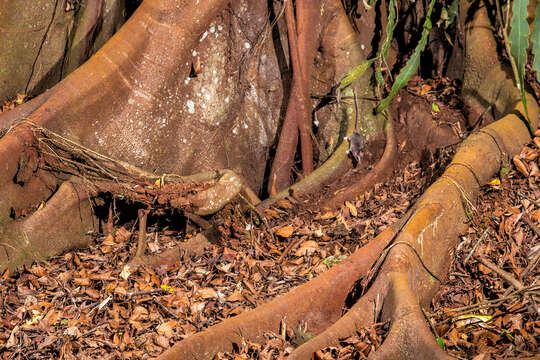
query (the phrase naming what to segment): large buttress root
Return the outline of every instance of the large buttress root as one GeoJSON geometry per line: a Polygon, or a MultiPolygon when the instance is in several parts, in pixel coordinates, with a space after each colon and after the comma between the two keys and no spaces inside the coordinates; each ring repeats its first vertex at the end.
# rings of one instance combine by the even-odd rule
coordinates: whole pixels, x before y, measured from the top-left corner
{"type": "Polygon", "coordinates": [[[207,359],[219,351],[230,350],[234,342],[238,343],[244,338],[255,339],[269,329],[277,329],[281,320],[285,317],[288,324],[295,324],[301,320],[307,322],[309,329],[324,329],[330,321],[335,321],[340,315],[344,301],[356,280],[366,274],[377,255],[391,240],[396,235],[396,230],[391,227],[383,232],[365,247],[359,250],[346,261],[332,268],[315,279],[272,301],[256,309],[230,319],[205,331],[188,338],[177,344],[162,355],[161,359],[207,359]]]}
{"type": "MultiPolygon", "coordinates": [[[[522,119],[524,115],[517,91],[510,80],[496,84],[501,86],[498,110],[511,112],[492,124],[471,135],[462,144],[444,174],[430,186],[404,219],[404,224],[396,227],[387,247],[362,283],[370,288],[347,313],[333,324],[310,328],[317,336],[296,349],[290,356],[294,359],[311,359],[314,351],[338,342],[339,338],[352,335],[359,326],[366,326],[375,321],[373,309],[375,301],[382,301],[381,321],[391,321],[389,334],[381,347],[372,356],[377,359],[449,358],[438,346],[425,321],[421,308],[427,307],[439,284],[446,275],[453,250],[457,244],[458,235],[466,229],[466,216],[480,189],[498,171],[504,158],[519,153],[523,145],[530,140],[529,131],[522,119]]],[[[286,295],[256,309],[224,322],[177,344],[163,355],[161,359],[200,358],[231,349],[231,342],[237,342],[243,337],[250,340],[255,339],[265,331],[277,331],[280,318],[292,324],[298,317],[309,318],[314,316],[311,311],[307,313],[298,305],[308,299],[303,289],[315,287],[318,294],[334,293],[338,287],[321,287],[327,284],[319,279],[341,276],[345,268],[344,264],[330,270],[286,295]],[[268,314],[268,309],[275,310],[274,318],[268,314]]],[[[492,33],[476,33],[474,28],[486,30],[487,13],[481,7],[474,15],[468,26],[473,45],[478,37],[488,36],[492,39],[492,33]]],[[[498,67],[499,71],[479,71],[480,77],[475,80],[479,89],[486,89],[493,78],[507,79],[506,74],[498,67]]],[[[497,59],[495,49],[476,48],[468,45],[469,63],[482,64],[475,56],[490,56],[497,59]]],[[[535,101],[530,98],[529,119],[533,120],[532,129],[538,128],[539,109],[535,101]]],[[[373,263],[376,258],[369,247],[358,250],[373,263]]],[[[313,306],[313,311],[321,311],[326,314],[336,307],[332,304],[326,307],[313,306]]],[[[473,66],[465,71],[472,72],[476,71],[473,66]]],[[[481,97],[486,93],[481,91],[477,95],[481,97]]],[[[361,276],[367,273],[363,271],[356,274],[361,276]]]]}

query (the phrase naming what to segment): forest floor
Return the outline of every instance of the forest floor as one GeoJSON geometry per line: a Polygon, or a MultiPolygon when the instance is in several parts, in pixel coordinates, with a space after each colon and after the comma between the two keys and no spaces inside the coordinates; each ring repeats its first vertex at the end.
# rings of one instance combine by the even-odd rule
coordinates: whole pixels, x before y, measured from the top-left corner
{"type": "MultiPolygon", "coordinates": [[[[392,179],[333,211],[322,210],[317,205],[320,197],[328,197],[361,176],[363,171],[352,170],[338,183],[321,191],[318,197],[304,200],[289,198],[264,211],[264,217],[237,204],[230,204],[217,215],[217,240],[207,246],[204,252],[185,252],[175,264],[155,268],[132,265],[138,236],[136,218],[116,222],[114,232],[96,235],[94,245],[86,249],[70,251],[12,274],[8,271],[0,275],[0,359],[147,359],[156,357],[176,342],[232,316],[253,308],[289,291],[339,263],[401,217],[437,176],[451,157],[454,146],[443,151],[437,151],[421,161],[410,161],[405,156],[392,179]]],[[[540,351],[540,320],[539,315],[540,197],[538,160],[540,152],[540,138],[536,137],[515,160],[510,159],[493,181],[483,186],[479,199],[468,207],[469,230],[455,250],[451,270],[429,308],[423,309],[439,345],[455,358],[476,360],[535,357],[540,351]]],[[[237,344],[233,353],[217,353],[214,359],[283,359],[296,347],[313,336],[307,328],[283,320],[281,329],[265,335],[265,341],[254,343],[247,341],[237,344]]],[[[149,255],[158,254],[177,245],[198,241],[199,227],[177,214],[166,217],[150,216],[146,236],[149,255]]],[[[319,351],[314,356],[319,359],[364,359],[383,342],[389,323],[379,323],[371,327],[358,330],[356,335],[342,340],[339,345],[319,351]]]]}

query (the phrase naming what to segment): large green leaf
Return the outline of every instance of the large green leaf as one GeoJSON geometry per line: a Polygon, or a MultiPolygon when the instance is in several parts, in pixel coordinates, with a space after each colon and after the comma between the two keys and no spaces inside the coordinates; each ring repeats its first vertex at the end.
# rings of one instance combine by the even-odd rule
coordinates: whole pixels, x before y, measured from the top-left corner
{"type": "Polygon", "coordinates": [[[428,11],[426,14],[426,18],[424,22],[421,38],[410,58],[397,76],[387,97],[383,99],[377,108],[377,111],[380,112],[387,108],[389,104],[398,91],[405,86],[414,74],[415,74],[420,63],[420,56],[427,43],[429,33],[432,27],[431,16],[435,0],[431,0],[428,11]]]}
{"type": "Polygon", "coordinates": [[[510,24],[511,28],[509,36],[510,48],[511,55],[515,62],[517,69],[518,84],[517,85],[521,93],[521,100],[527,113],[527,107],[524,88],[524,73],[527,60],[528,36],[529,38],[530,32],[527,20],[527,10],[528,0],[514,0],[512,10],[513,14],[510,24]]]}
{"type": "Polygon", "coordinates": [[[511,28],[509,36],[511,54],[514,59],[515,60],[518,72],[520,84],[519,83],[520,89],[523,89],[523,80],[525,65],[527,61],[527,57],[528,39],[530,32],[527,20],[527,10],[528,0],[514,0],[512,9],[513,15],[510,24],[511,28]]]}
{"type": "Polygon", "coordinates": [[[382,45],[380,54],[379,55],[379,65],[376,71],[376,80],[381,84],[385,83],[382,75],[381,68],[385,59],[387,58],[390,45],[393,38],[393,32],[395,28],[396,22],[395,23],[396,17],[396,0],[390,0],[389,4],[389,8],[388,21],[386,29],[386,37],[382,45]]]}
{"type": "Polygon", "coordinates": [[[362,63],[351,70],[341,81],[338,87],[338,89],[342,89],[349,85],[363,74],[371,65],[375,59],[374,57],[374,59],[366,60],[362,62],[362,63]]]}
{"type": "Polygon", "coordinates": [[[532,52],[534,56],[533,67],[537,74],[537,78],[540,83],[540,4],[537,4],[534,22],[534,28],[533,33],[531,38],[532,44],[532,52]]]}

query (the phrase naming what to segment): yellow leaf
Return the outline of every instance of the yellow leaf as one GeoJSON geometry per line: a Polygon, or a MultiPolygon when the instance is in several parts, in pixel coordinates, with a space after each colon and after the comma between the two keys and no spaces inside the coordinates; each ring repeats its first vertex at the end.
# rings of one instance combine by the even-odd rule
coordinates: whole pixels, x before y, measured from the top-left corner
{"type": "Polygon", "coordinates": [[[174,294],[174,291],[172,287],[167,285],[160,285],[161,288],[166,290],[167,291],[172,294],[173,292],[174,294]]]}
{"type": "Polygon", "coordinates": [[[346,201],[345,204],[350,211],[350,212],[355,218],[357,215],[357,210],[355,206],[351,203],[348,201],[346,201]]]}
{"type": "Polygon", "coordinates": [[[492,180],[488,183],[488,184],[492,186],[497,186],[501,185],[501,183],[500,179],[496,178],[492,180]]]}
{"type": "Polygon", "coordinates": [[[155,181],[154,186],[157,188],[161,188],[164,184],[164,178],[163,176],[159,178],[155,181]]]}

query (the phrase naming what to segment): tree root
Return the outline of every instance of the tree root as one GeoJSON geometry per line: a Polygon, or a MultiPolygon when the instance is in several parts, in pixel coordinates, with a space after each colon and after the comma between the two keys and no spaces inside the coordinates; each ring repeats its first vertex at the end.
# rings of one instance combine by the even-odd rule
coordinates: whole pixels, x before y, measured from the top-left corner
{"type": "MultiPolygon", "coordinates": [[[[382,300],[382,321],[391,320],[390,333],[374,358],[384,359],[447,358],[436,342],[423,318],[421,307],[427,306],[438,286],[438,280],[445,276],[451,259],[449,255],[455,246],[459,235],[466,229],[466,214],[481,187],[498,171],[504,157],[518,153],[523,145],[530,140],[529,131],[518,115],[510,114],[473,135],[463,142],[445,173],[425,192],[404,220],[405,224],[386,231],[365,247],[357,251],[347,263],[333,268],[287,294],[257,309],[227,320],[222,323],[182,341],[162,355],[161,359],[192,358],[196,359],[212,357],[216,352],[230,350],[233,342],[238,342],[242,337],[253,341],[265,331],[277,331],[281,319],[293,325],[301,319],[307,321],[309,330],[319,335],[300,346],[290,356],[294,359],[311,359],[313,352],[323,347],[337,343],[340,338],[352,335],[357,328],[378,321],[374,310],[382,300]],[[329,327],[324,321],[331,323],[344,303],[346,294],[354,280],[367,277],[365,284],[370,289],[344,316],[329,327]],[[408,246],[389,246],[385,257],[367,272],[366,264],[372,264],[378,253],[389,243],[397,245],[405,242],[408,246]],[[355,266],[352,270],[350,264],[360,256],[364,257],[363,267],[355,266]],[[347,277],[346,286],[335,282],[347,277]],[[369,286],[371,276],[376,275],[375,281],[369,286]]],[[[531,106],[529,114],[537,126],[538,106],[531,106]]]]}
{"type": "Polygon", "coordinates": [[[343,304],[349,292],[358,278],[366,274],[376,257],[392,239],[396,233],[396,228],[390,227],[380,234],[368,244],[354,253],[351,257],[342,263],[333,267],[315,279],[272,301],[256,309],[229,319],[207,330],[188,338],[177,344],[162,355],[160,359],[207,359],[212,357],[216,352],[231,349],[233,343],[241,341],[243,337],[249,339],[255,339],[269,329],[278,329],[281,320],[285,319],[286,323],[295,325],[301,321],[306,321],[309,331],[315,331],[323,329],[340,316],[343,304]]]}
{"type": "MultiPolygon", "coordinates": [[[[279,200],[289,196],[302,196],[311,193],[326,184],[333,182],[347,170],[351,164],[347,154],[348,144],[343,141],[326,162],[316,169],[310,174],[288,188],[261,202],[256,208],[263,209],[270,207],[279,200]]],[[[351,134],[354,130],[354,117],[349,117],[346,134],[351,134]]]]}
{"type": "MultiPolygon", "coordinates": [[[[157,208],[172,208],[182,211],[187,210],[196,216],[214,214],[239,197],[253,206],[260,201],[247,185],[246,179],[229,170],[210,171],[188,176],[169,174],[158,176],[128,164],[101,155],[51,131],[28,122],[21,122],[10,129],[0,140],[0,144],[6,144],[5,152],[0,153],[0,159],[6,166],[7,171],[0,175],[0,180],[7,189],[13,188],[14,197],[8,196],[0,201],[0,240],[0,269],[7,267],[13,268],[73,248],[87,246],[91,240],[89,233],[98,232],[100,225],[98,219],[94,218],[93,202],[105,193],[111,194],[148,209],[157,208]],[[38,210],[22,220],[11,220],[12,213],[30,207],[36,207],[41,201],[43,205],[38,210]]],[[[140,240],[137,258],[142,258],[144,247],[140,240]]]]}

